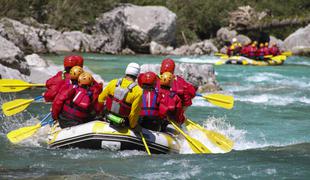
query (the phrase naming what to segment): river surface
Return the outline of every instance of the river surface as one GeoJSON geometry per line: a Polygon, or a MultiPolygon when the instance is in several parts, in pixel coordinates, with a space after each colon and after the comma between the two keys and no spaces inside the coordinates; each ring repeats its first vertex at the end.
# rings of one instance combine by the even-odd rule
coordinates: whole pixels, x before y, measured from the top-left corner
{"type": "MultiPolygon", "coordinates": [[[[309,179],[310,173],[310,58],[300,57],[290,57],[283,66],[264,67],[225,65],[215,67],[217,79],[223,89],[235,97],[235,107],[231,110],[226,110],[213,106],[200,98],[195,98],[193,106],[188,109],[186,116],[208,128],[222,133],[234,140],[235,144],[232,152],[224,154],[211,154],[207,155],[187,154],[168,154],[147,156],[146,152],[136,151],[129,151],[115,152],[99,150],[67,149],[48,149],[46,142],[48,127],[41,129],[34,137],[16,145],[11,144],[6,138],[6,134],[12,130],[29,125],[35,125],[49,111],[50,105],[42,103],[32,103],[26,112],[10,117],[5,117],[1,113],[0,126],[0,179],[27,178],[57,179],[61,178],[86,179],[234,179],[309,179]]],[[[96,73],[100,74],[105,81],[122,76],[124,69],[129,62],[148,63],[160,63],[164,57],[154,56],[115,56],[95,54],[83,54],[85,58],[85,65],[96,73]]],[[[20,93],[1,94],[1,103],[18,98],[32,98],[42,93],[43,89],[24,91],[20,93]]],[[[212,63],[218,60],[216,57],[204,56],[202,57],[175,57],[176,62],[207,63],[212,63]]],[[[47,55],[46,58],[52,60],[56,63],[61,64],[63,55],[47,55]]]]}

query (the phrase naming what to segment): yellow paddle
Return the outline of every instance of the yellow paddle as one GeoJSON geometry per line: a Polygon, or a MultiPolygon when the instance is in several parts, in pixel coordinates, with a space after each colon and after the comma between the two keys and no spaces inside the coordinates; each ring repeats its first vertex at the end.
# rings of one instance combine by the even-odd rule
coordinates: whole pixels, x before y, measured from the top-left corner
{"type": "Polygon", "coordinates": [[[287,52],[282,52],[281,55],[290,56],[292,56],[293,55],[291,51],[285,51],[287,52]]]}
{"type": "Polygon", "coordinates": [[[142,141],[149,156],[151,156],[151,153],[149,149],[143,134],[142,133],[141,131],[140,134],[142,141]]]}
{"type": "Polygon", "coordinates": [[[176,130],[182,134],[189,143],[190,146],[195,153],[212,153],[207,147],[197,140],[193,138],[186,134],[183,130],[178,127],[175,122],[169,119],[168,120],[173,126],[176,130]]]}
{"type": "Polygon", "coordinates": [[[46,85],[44,84],[30,84],[21,80],[11,79],[0,79],[0,92],[17,92],[22,91],[30,87],[42,87],[46,85]]]}
{"type": "Polygon", "coordinates": [[[7,116],[11,116],[23,111],[24,110],[34,101],[38,100],[42,98],[43,98],[43,96],[39,96],[33,99],[18,99],[8,102],[7,102],[2,105],[2,109],[3,113],[7,116]]]}
{"type": "Polygon", "coordinates": [[[46,121],[51,114],[52,113],[48,113],[41,121],[41,122],[33,126],[29,126],[25,127],[15,130],[12,131],[7,134],[7,137],[10,141],[11,142],[15,144],[20,142],[30,137],[36,133],[40,127],[42,127],[48,124],[48,121],[46,121]]]}
{"type": "Polygon", "coordinates": [[[188,131],[193,130],[199,130],[203,132],[208,138],[212,143],[221,149],[225,152],[229,152],[232,150],[234,143],[234,142],[227,137],[219,133],[214,131],[208,130],[188,119],[187,119],[185,123],[185,125],[188,131]]]}
{"type": "Polygon", "coordinates": [[[220,60],[214,63],[214,65],[221,65],[225,64],[227,60],[226,59],[224,60],[220,60]]]}
{"type": "Polygon", "coordinates": [[[221,53],[217,52],[213,54],[216,56],[225,56],[226,54],[221,53]]]}
{"type": "Polygon", "coordinates": [[[214,94],[204,95],[196,93],[196,96],[202,97],[208,100],[210,103],[223,108],[228,109],[232,109],[234,105],[234,97],[232,96],[220,94],[214,94]]]}

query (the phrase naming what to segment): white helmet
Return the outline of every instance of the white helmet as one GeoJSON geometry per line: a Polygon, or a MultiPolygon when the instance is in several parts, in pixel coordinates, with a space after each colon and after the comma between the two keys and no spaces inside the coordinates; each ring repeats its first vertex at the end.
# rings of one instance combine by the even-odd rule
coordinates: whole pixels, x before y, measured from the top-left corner
{"type": "Polygon", "coordinates": [[[125,74],[127,75],[131,75],[136,77],[138,76],[140,72],[140,68],[139,64],[135,63],[129,63],[127,66],[126,71],[125,69],[125,74]]]}
{"type": "Polygon", "coordinates": [[[232,40],[232,44],[233,43],[237,42],[237,38],[233,38],[232,40]]]}

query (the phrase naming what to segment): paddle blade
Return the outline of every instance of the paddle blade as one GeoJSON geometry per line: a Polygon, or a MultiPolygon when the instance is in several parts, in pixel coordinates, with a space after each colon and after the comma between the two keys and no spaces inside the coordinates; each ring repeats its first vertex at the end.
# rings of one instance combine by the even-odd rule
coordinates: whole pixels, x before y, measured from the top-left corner
{"type": "Polygon", "coordinates": [[[216,146],[223,150],[225,152],[229,152],[232,150],[234,142],[225,136],[219,133],[214,131],[208,130],[190,120],[187,120],[185,123],[185,125],[188,131],[195,130],[201,131],[201,132],[205,134],[210,141],[216,146]]]}
{"type": "Polygon", "coordinates": [[[213,54],[216,56],[225,56],[226,54],[221,53],[217,52],[213,54]]]}
{"type": "Polygon", "coordinates": [[[220,60],[216,62],[215,61],[214,65],[221,65],[225,64],[227,60],[220,60]]]}
{"type": "Polygon", "coordinates": [[[281,55],[290,56],[292,56],[292,52],[290,51],[285,51],[287,52],[282,52],[281,55]]]}
{"type": "Polygon", "coordinates": [[[25,127],[15,130],[12,131],[7,134],[7,137],[10,141],[11,142],[15,144],[20,142],[30,137],[37,132],[37,130],[41,127],[41,123],[38,123],[37,125],[25,127]]]}
{"type": "Polygon", "coordinates": [[[183,130],[178,127],[174,121],[170,120],[169,121],[178,132],[182,134],[189,143],[190,146],[193,151],[193,152],[198,153],[212,153],[208,148],[199,141],[197,139],[193,138],[186,134],[183,130]]]}
{"type": "Polygon", "coordinates": [[[5,103],[2,105],[2,109],[3,113],[7,116],[10,116],[18,113],[21,112],[27,108],[30,104],[30,103],[34,101],[34,99],[16,99],[16,100],[5,103]]]}
{"type": "Polygon", "coordinates": [[[21,80],[11,79],[0,79],[0,92],[17,92],[22,91],[30,87],[31,86],[27,86],[30,84],[21,80]],[[18,86],[13,86],[16,85],[18,86]],[[21,86],[24,85],[26,86],[21,86]]]}
{"type": "Polygon", "coordinates": [[[229,56],[224,54],[225,55],[220,56],[221,59],[227,59],[225,60],[229,59],[229,56]]]}
{"type": "Polygon", "coordinates": [[[286,60],[286,56],[284,55],[277,55],[279,56],[275,56],[270,59],[276,61],[278,62],[281,62],[286,60]]]}
{"type": "Polygon", "coordinates": [[[208,95],[202,96],[206,99],[211,103],[217,106],[227,109],[232,109],[234,105],[234,97],[232,96],[220,94],[210,94],[208,95]]]}

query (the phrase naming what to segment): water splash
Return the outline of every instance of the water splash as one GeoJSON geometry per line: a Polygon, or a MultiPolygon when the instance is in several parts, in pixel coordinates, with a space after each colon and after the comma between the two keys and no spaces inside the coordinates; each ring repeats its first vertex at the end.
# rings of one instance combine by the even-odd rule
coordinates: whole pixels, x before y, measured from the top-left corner
{"type": "Polygon", "coordinates": [[[218,57],[210,56],[201,56],[197,57],[183,57],[179,59],[174,59],[179,62],[190,63],[208,63],[213,64],[219,60],[219,58],[218,57]]]}
{"type": "Polygon", "coordinates": [[[112,158],[120,158],[120,157],[122,158],[127,157],[138,156],[142,155],[146,155],[148,154],[144,151],[132,150],[125,150],[123,151],[117,151],[114,155],[113,153],[112,158]]]}

